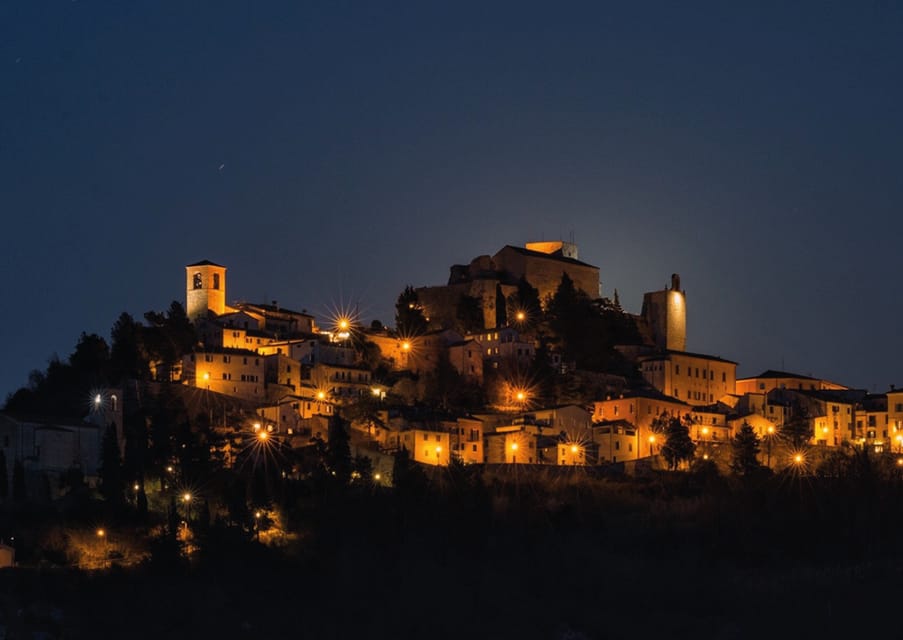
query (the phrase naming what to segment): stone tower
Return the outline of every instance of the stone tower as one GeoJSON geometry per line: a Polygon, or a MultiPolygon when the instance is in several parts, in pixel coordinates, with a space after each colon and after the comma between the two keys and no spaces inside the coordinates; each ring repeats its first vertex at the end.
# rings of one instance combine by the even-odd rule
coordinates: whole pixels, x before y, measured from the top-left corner
{"type": "Polygon", "coordinates": [[[221,315],[225,312],[226,267],[206,260],[186,266],[186,312],[189,318],[193,321],[207,318],[210,313],[221,315]]]}
{"type": "Polygon", "coordinates": [[[675,351],[686,351],[686,304],[685,293],[680,287],[680,277],[677,273],[671,275],[671,286],[660,291],[645,293],[641,315],[650,329],[655,345],[660,348],[675,351]]]}

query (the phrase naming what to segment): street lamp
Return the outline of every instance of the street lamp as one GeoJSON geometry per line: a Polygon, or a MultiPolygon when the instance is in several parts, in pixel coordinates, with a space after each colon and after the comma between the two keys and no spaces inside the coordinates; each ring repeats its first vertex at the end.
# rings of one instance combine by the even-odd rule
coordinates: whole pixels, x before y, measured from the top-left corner
{"type": "Polygon", "coordinates": [[[653,451],[655,450],[653,448],[656,441],[656,439],[655,435],[650,435],[648,439],[649,445],[649,454],[650,456],[654,455],[653,451]]]}
{"type": "Polygon", "coordinates": [[[441,457],[442,447],[437,445],[436,449],[437,461],[437,465],[438,467],[441,463],[441,457]]]}
{"type": "Polygon", "coordinates": [[[518,443],[514,442],[512,442],[510,446],[512,453],[512,463],[516,465],[516,456],[518,448],[518,443]]]}
{"type": "Polygon", "coordinates": [[[256,510],[254,515],[255,519],[255,533],[257,542],[261,541],[260,540],[260,519],[263,513],[259,510],[256,510]]]}
{"type": "Polygon", "coordinates": [[[182,497],[182,499],[186,505],[186,520],[190,525],[191,517],[191,506],[192,496],[190,492],[185,492],[182,497]]]}
{"type": "Polygon", "coordinates": [[[767,465],[770,469],[771,463],[771,455],[772,439],[775,432],[775,427],[771,425],[767,427],[767,433],[766,437],[767,445],[767,465]]]}
{"type": "Polygon", "coordinates": [[[107,531],[103,528],[98,528],[96,532],[97,537],[100,539],[101,552],[102,556],[101,566],[104,567],[106,566],[107,549],[107,531]]]}

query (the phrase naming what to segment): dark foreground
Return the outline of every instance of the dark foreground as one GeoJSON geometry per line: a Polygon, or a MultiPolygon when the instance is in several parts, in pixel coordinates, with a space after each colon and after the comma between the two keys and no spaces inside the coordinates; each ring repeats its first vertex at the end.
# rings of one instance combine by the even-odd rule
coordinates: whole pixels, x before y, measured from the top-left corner
{"type": "Polygon", "coordinates": [[[318,497],[297,514],[306,531],[295,543],[279,548],[267,547],[213,527],[201,550],[188,561],[164,548],[142,567],[89,572],[57,568],[11,569],[0,572],[1,611],[8,638],[39,637],[25,634],[43,630],[48,638],[561,638],[719,638],[851,637],[878,631],[897,638],[893,621],[903,579],[899,534],[903,533],[903,493],[898,483],[860,485],[804,478],[772,478],[742,486],[722,478],[683,476],[636,481],[531,478],[455,479],[441,488],[318,497]]]}

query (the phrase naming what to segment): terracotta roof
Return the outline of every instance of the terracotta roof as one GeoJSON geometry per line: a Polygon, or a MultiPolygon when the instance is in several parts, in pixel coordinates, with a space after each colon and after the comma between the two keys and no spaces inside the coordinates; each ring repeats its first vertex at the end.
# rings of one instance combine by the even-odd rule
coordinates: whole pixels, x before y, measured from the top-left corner
{"type": "Polygon", "coordinates": [[[202,261],[195,263],[187,265],[187,267],[204,266],[213,266],[222,268],[226,268],[224,266],[207,260],[202,260],[202,261]]]}

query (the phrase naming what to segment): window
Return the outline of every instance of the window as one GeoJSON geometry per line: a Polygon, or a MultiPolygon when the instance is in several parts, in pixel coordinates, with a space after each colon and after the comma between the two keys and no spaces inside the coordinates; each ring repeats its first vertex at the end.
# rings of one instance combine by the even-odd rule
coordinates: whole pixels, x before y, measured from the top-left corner
{"type": "Polygon", "coordinates": [[[220,274],[214,272],[213,277],[213,289],[218,290],[220,287],[220,274]]]}
{"type": "Polygon", "coordinates": [[[197,290],[203,288],[203,279],[201,273],[195,273],[193,276],[193,289],[197,290]]]}
{"type": "Polygon", "coordinates": [[[722,372],[722,382],[726,382],[726,372],[722,372]]]}
{"type": "Polygon", "coordinates": [[[680,371],[680,367],[679,364],[675,364],[675,366],[674,371],[675,375],[679,375],[680,371]]]}

